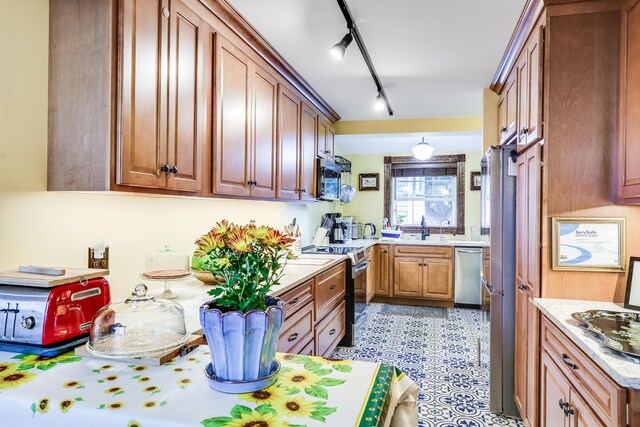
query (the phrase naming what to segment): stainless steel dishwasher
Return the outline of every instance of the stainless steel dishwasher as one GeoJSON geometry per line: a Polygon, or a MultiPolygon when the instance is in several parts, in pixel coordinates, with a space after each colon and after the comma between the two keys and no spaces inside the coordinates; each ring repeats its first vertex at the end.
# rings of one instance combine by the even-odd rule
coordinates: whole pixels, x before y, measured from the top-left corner
{"type": "Polygon", "coordinates": [[[455,295],[454,300],[455,304],[465,306],[480,306],[481,302],[481,293],[482,285],[480,277],[480,273],[482,269],[482,248],[474,247],[455,247],[455,295]]]}

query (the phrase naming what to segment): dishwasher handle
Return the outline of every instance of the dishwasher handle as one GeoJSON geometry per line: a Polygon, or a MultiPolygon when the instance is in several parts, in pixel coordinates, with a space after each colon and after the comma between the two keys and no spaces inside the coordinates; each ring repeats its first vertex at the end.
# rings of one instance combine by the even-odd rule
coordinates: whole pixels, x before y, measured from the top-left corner
{"type": "Polygon", "coordinates": [[[482,253],[482,249],[481,248],[473,249],[464,249],[456,248],[455,251],[459,253],[469,253],[478,254],[482,253]]]}
{"type": "Polygon", "coordinates": [[[482,271],[480,271],[480,275],[483,286],[484,286],[490,295],[499,295],[504,296],[504,292],[502,291],[495,291],[493,287],[488,281],[484,275],[482,271]]]}

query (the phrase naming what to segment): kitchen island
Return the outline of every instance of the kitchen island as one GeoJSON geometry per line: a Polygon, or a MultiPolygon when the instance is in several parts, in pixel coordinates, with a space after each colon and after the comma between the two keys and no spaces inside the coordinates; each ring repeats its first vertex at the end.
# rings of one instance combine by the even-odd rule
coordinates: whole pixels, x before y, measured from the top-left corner
{"type": "Polygon", "coordinates": [[[417,426],[416,401],[419,387],[395,367],[381,364],[278,353],[277,358],[282,365],[275,384],[262,391],[244,394],[223,394],[210,388],[203,370],[210,361],[209,349],[202,345],[190,354],[157,367],[153,367],[111,360],[82,358],[69,353],[53,358],[0,352],[0,412],[2,419],[16,426],[68,427],[73,426],[171,427],[180,426],[231,427],[258,425],[271,427],[318,426],[405,427],[417,426]]]}

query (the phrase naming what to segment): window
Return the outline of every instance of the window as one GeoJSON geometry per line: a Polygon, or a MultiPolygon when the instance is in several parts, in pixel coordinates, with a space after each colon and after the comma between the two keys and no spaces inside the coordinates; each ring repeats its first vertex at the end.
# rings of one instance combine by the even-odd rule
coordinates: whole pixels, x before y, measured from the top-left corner
{"type": "Polygon", "coordinates": [[[439,232],[442,226],[443,232],[452,233],[464,233],[464,155],[435,156],[426,161],[420,161],[412,157],[385,157],[385,216],[390,219],[392,225],[398,225],[403,231],[412,232],[419,232],[421,228],[421,222],[423,215],[430,231],[439,232]]]}

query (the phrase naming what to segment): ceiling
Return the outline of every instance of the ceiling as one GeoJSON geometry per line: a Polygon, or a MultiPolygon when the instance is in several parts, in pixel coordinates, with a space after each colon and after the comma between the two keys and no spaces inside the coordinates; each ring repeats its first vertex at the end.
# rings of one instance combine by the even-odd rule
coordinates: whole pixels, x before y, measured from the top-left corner
{"type": "MultiPolygon", "coordinates": [[[[394,118],[411,118],[480,115],[482,111],[482,89],[489,85],[526,1],[524,0],[349,0],[348,4],[394,111],[394,118]]],[[[347,33],[345,21],[336,1],[329,0],[228,0],[314,88],[345,120],[376,120],[389,118],[388,113],[373,110],[376,88],[355,42],[350,45],[342,61],[338,62],[331,57],[328,49],[347,33]]]]}
{"type": "Polygon", "coordinates": [[[417,144],[423,136],[426,142],[435,148],[434,155],[443,152],[478,152],[482,150],[482,136],[480,132],[462,132],[460,133],[410,133],[398,134],[336,135],[337,152],[344,155],[355,154],[397,154],[404,153],[411,156],[411,148],[417,144]]]}

